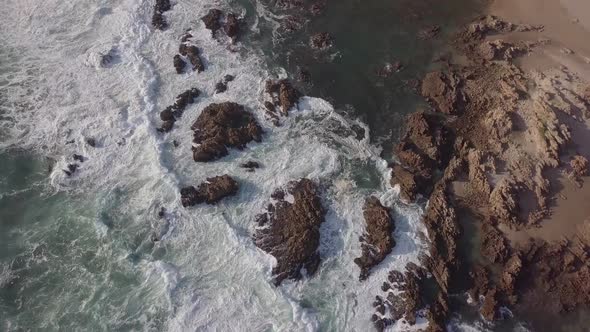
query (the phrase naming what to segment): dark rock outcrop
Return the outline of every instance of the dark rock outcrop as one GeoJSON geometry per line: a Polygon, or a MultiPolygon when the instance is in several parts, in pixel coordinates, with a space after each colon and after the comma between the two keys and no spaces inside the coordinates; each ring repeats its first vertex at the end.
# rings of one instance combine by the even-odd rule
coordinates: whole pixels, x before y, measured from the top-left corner
{"type": "Polygon", "coordinates": [[[204,22],[206,28],[210,30],[211,30],[213,36],[215,35],[218,30],[222,27],[221,23],[221,19],[223,14],[221,10],[217,9],[210,9],[208,13],[200,19],[204,22]]]}
{"type": "Polygon", "coordinates": [[[280,106],[282,110],[284,115],[287,115],[289,110],[293,107],[296,106],[299,99],[302,95],[298,90],[294,88],[292,84],[287,80],[272,81],[270,80],[266,82],[266,91],[271,97],[275,106],[280,106]]]}
{"type": "Polygon", "coordinates": [[[362,252],[362,256],[355,258],[354,262],[359,266],[361,270],[359,278],[361,281],[367,279],[370,273],[370,269],[380,263],[392,250],[395,245],[393,234],[395,227],[387,208],[383,206],[377,197],[368,197],[363,208],[363,213],[366,224],[365,233],[360,237],[362,252]]]}
{"type": "Polygon", "coordinates": [[[153,11],[152,21],[152,25],[157,29],[162,30],[167,29],[168,25],[163,15],[163,13],[171,9],[171,5],[169,0],[156,0],[153,11]]]}
{"type": "Polygon", "coordinates": [[[184,111],[188,105],[194,103],[195,99],[200,95],[200,91],[195,88],[184,91],[176,97],[176,101],[173,105],[169,106],[160,113],[160,118],[163,122],[162,126],[157,131],[164,132],[168,132],[172,129],[174,124],[176,120],[180,119],[184,111]]]}
{"type": "Polygon", "coordinates": [[[240,164],[240,167],[247,169],[248,172],[252,172],[256,169],[260,168],[260,164],[258,162],[254,161],[248,161],[248,162],[240,164]]]}
{"type": "Polygon", "coordinates": [[[191,64],[194,71],[201,72],[205,70],[204,64],[200,56],[200,51],[198,47],[193,45],[185,44],[187,43],[182,43],[179,47],[179,53],[187,58],[191,64]]]}
{"type": "Polygon", "coordinates": [[[461,84],[461,80],[458,75],[451,73],[448,74],[438,71],[427,74],[422,82],[421,93],[432,105],[438,111],[443,113],[452,115],[460,113],[466,101],[463,93],[460,88],[461,84]]]}
{"type": "Polygon", "coordinates": [[[204,109],[191,128],[194,132],[194,143],[199,144],[193,148],[193,159],[198,162],[204,162],[218,159],[228,154],[227,147],[234,147],[242,150],[249,142],[253,141],[261,142],[262,130],[251,113],[245,110],[243,106],[232,102],[210,104],[204,109]]]}
{"type": "Polygon", "coordinates": [[[226,17],[226,21],[225,23],[224,30],[227,36],[233,39],[234,39],[238,38],[240,31],[240,21],[236,15],[232,13],[228,13],[226,17]]]}
{"type": "Polygon", "coordinates": [[[333,39],[332,37],[329,33],[325,32],[321,32],[315,34],[311,36],[310,41],[312,48],[322,50],[327,49],[331,47],[333,43],[333,39]]]}
{"type": "Polygon", "coordinates": [[[313,275],[319,266],[320,256],[317,250],[320,239],[320,226],[324,219],[325,212],[321,204],[318,190],[315,184],[309,179],[302,179],[288,184],[287,192],[293,196],[293,204],[278,196],[274,204],[270,204],[267,211],[257,217],[258,226],[254,239],[256,246],[275,257],[278,263],[273,269],[274,281],[277,286],[286,278],[299,280],[302,276],[301,270],[305,269],[308,275],[313,275]]]}
{"type": "Polygon", "coordinates": [[[422,112],[409,115],[406,122],[406,131],[401,141],[394,149],[401,165],[394,165],[392,174],[391,185],[400,184],[401,197],[406,200],[411,201],[415,199],[417,194],[427,195],[431,192],[435,179],[436,170],[444,168],[448,162],[452,151],[453,135],[441,122],[436,115],[422,112]]]}
{"type": "Polygon", "coordinates": [[[182,74],[184,71],[185,63],[181,56],[177,54],[177,55],[174,56],[173,60],[173,64],[178,74],[182,74]]]}
{"type": "Polygon", "coordinates": [[[234,179],[227,175],[224,175],[208,178],[206,182],[202,183],[196,189],[192,186],[181,188],[181,202],[184,207],[192,206],[203,203],[214,204],[226,197],[235,195],[239,189],[239,185],[234,179]]]}

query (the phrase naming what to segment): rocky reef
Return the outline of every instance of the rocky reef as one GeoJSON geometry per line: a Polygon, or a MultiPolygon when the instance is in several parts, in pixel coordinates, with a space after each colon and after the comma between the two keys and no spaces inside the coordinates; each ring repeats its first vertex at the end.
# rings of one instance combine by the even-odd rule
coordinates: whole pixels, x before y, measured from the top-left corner
{"type": "Polygon", "coordinates": [[[160,128],[158,128],[158,131],[163,132],[168,132],[172,130],[175,122],[182,117],[184,111],[188,105],[194,103],[195,99],[199,97],[200,91],[195,88],[187,90],[177,96],[174,104],[165,108],[160,114],[160,118],[163,122],[160,128]]]}
{"type": "Polygon", "coordinates": [[[395,241],[393,237],[395,226],[387,208],[382,205],[378,198],[372,196],[367,199],[364,206],[363,213],[366,225],[365,232],[360,238],[362,251],[362,255],[354,260],[361,270],[359,278],[361,281],[367,279],[370,273],[370,269],[380,263],[392,250],[395,245],[395,241]]]}
{"type": "Polygon", "coordinates": [[[203,203],[214,204],[226,197],[235,195],[239,189],[239,185],[233,178],[228,175],[224,175],[208,178],[196,188],[192,186],[185,187],[181,189],[181,202],[184,207],[194,206],[194,205],[203,203]]]}
{"type": "Polygon", "coordinates": [[[163,15],[163,13],[171,9],[170,0],[156,0],[155,4],[153,9],[152,24],[156,29],[163,30],[167,28],[168,24],[163,15]]]}
{"type": "Polygon", "coordinates": [[[241,149],[245,148],[246,144],[252,141],[260,142],[262,138],[262,130],[253,115],[249,112],[241,105],[231,102],[225,102],[223,103],[214,103],[205,107],[191,128],[194,132],[193,141],[196,145],[193,148],[193,159],[197,162],[205,162],[215,160],[227,155],[229,147],[241,149]]]}
{"type": "MultiPolygon", "coordinates": [[[[538,30],[542,27],[512,24],[494,16],[484,16],[469,24],[459,32],[454,43],[455,49],[468,61],[448,62],[445,69],[426,74],[421,84],[420,92],[431,105],[431,110],[410,115],[407,119],[406,131],[393,151],[398,159],[392,166],[392,185],[398,185],[402,199],[413,202],[419,194],[430,199],[422,221],[427,228],[431,253],[421,261],[431,276],[412,268],[412,274],[393,272],[395,280],[405,280],[407,296],[379,297],[373,321],[379,330],[403,316],[410,323],[414,320],[407,312],[403,314],[387,308],[424,308],[430,331],[444,331],[450,308],[449,295],[467,291],[484,319],[491,321],[503,318],[499,307],[506,306],[517,312],[558,313],[568,312],[590,304],[588,285],[590,281],[588,255],[590,246],[588,225],[584,226],[574,235],[557,242],[550,242],[538,238],[522,243],[509,238],[508,232],[541,227],[543,220],[551,216],[553,198],[557,193],[548,174],[563,174],[578,186],[584,185],[582,179],[588,172],[587,156],[572,148],[571,142],[590,133],[590,129],[580,122],[589,120],[590,102],[583,97],[588,85],[565,67],[548,69],[544,71],[522,71],[512,60],[529,52],[544,42],[506,42],[498,38],[503,34],[538,30]],[[461,249],[463,236],[475,236],[465,234],[462,225],[476,222],[478,247],[481,258],[475,261],[466,258],[461,249]],[[417,302],[416,292],[424,294],[424,284],[435,284],[436,295],[417,302]]],[[[384,291],[392,287],[390,281],[383,287],[384,291]]]]}
{"type": "Polygon", "coordinates": [[[284,279],[299,279],[303,276],[302,272],[303,268],[309,277],[315,273],[320,263],[320,256],[318,252],[320,237],[320,226],[324,221],[325,211],[322,206],[317,185],[312,181],[306,178],[291,182],[286,186],[286,190],[279,189],[272,195],[274,199],[265,212],[257,216],[256,221],[258,225],[254,238],[256,246],[275,257],[278,263],[273,269],[274,282],[278,286],[284,279]],[[292,196],[292,200],[287,200],[286,195],[292,196]]]}

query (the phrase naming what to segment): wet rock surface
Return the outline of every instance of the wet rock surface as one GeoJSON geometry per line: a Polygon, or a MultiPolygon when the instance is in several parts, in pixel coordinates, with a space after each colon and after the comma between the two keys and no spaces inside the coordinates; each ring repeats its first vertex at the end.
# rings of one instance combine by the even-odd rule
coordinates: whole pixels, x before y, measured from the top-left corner
{"type": "Polygon", "coordinates": [[[206,162],[218,159],[228,154],[228,147],[241,149],[245,148],[246,144],[252,141],[260,142],[262,138],[262,130],[253,115],[245,110],[243,106],[232,102],[226,102],[222,103],[214,103],[205,107],[191,128],[194,132],[194,137],[193,142],[198,145],[193,146],[193,159],[197,162],[206,162]]]}
{"type": "Polygon", "coordinates": [[[196,88],[192,88],[183,92],[176,97],[176,101],[173,105],[169,106],[163,110],[160,114],[160,118],[163,122],[160,128],[158,128],[158,131],[163,132],[168,132],[172,130],[175,122],[182,117],[185,110],[188,105],[193,103],[200,95],[200,91],[196,88]]]}
{"type": "Polygon", "coordinates": [[[288,80],[284,80],[274,81],[270,80],[266,82],[266,92],[271,96],[272,100],[272,105],[280,107],[284,115],[288,115],[289,110],[296,106],[299,99],[302,95],[288,80]]]}
{"type": "MultiPolygon", "coordinates": [[[[574,236],[552,243],[537,239],[520,243],[509,240],[504,229],[519,230],[537,227],[550,213],[550,197],[555,194],[544,174],[550,170],[557,170],[575,181],[588,173],[587,158],[565,148],[574,138],[566,117],[588,113],[588,105],[580,100],[584,88],[581,80],[565,68],[540,73],[523,71],[512,63],[513,59],[528,53],[532,47],[541,44],[522,42],[512,43],[486,38],[506,33],[538,30],[542,27],[512,24],[493,16],[484,16],[469,24],[458,34],[455,46],[470,63],[453,64],[449,62],[446,70],[428,73],[423,80],[420,93],[431,103],[434,113],[420,112],[407,117],[407,131],[394,151],[399,161],[392,165],[392,184],[400,185],[402,198],[411,202],[420,194],[430,199],[423,220],[431,243],[429,257],[422,257],[422,263],[433,277],[415,279],[419,290],[424,282],[434,282],[437,296],[422,297],[430,330],[443,331],[450,312],[449,295],[468,291],[483,318],[490,321],[503,318],[500,307],[505,306],[518,312],[534,312],[538,315],[568,312],[590,304],[588,285],[589,267],[587,258],[590,239],[588,226],[584,225],[574,236]],[[465,258],[462,237],[475,235],[465,234],[462,226],[468,222],[477,226],[477,250],[482,259],[475,261],[465,258]],[[540,128],[523,133],[522,128],[540,128]]],[[[378,329],[388,323],[378,306],[375,319],[378,329]]],[[[403,300],[392,298],[389,302],[402,307],[403,300]]],[[[395,312],[388,319],[394,319],[403,315],[395,312]]]]}
{"type": "Polygon", "coordinates": [[[312,276],[316,271],[320,262],[320,256],[318,250],[320,238],[320,225],[324,222],[325,211],[322,206],[318,189],[315,183],[307,178],[289,183],[285,191],[279,190],[277,194],[273,194],[274,202],[270,204],[266,212],[259,215],[256,220],[258,224],[254,238],[256,246],[275,257],[278,263],[273,269],[274,282],[277,286],[285,279],[302,279],[302,269],[305,269],[307,275],[312,276]],[[292,197],[292,202],[285,199],[285,192],[292,197]]]}
{"type": "Polygon", "coordinates": [[[163,13],[171,9],[171,5],[169,0],[156,0],[153,11],[152,24],[156,29],[163,30],[167,28],[168,24],[164,18],[163,13]]]}
{"type": "Polygon", "coordinates": [[[211,30],[212,36],[215,38],[220,30],[223,32],[234,42],[239,38],[242,32],[241,25],[242,24],[240,19],[237,15],[233,13],[228,13],[226,16],[220,9],[211,9],[206,15],[201,18],[207,29],[211,30]]]}
{"type": "Polygon", "coordinates": [[[203,203],[214,204],[226,197],[235,195],[239,188],[238,182],[228,175],[224,175],[208,178],[205,182],[202,183],[196,188],[192,186],[181,188],[181,202],[184,207],[194,206],[194,205],[203,203]]]}
{"type": "Polygon", "coordinates": [[[359,240],[361,241],[362,255],[354,260],[361,270],[359,278],[361,281],[367,279],[370,273],[371,268],[380,263],[390,253],[395,245],[395,241],[393,237],[395,226],[388,209],[382,205],[380,201],[375,197],[368,197],[363,208],[363,213],[366,225],[365,232],[359,240]]]}
{"type": "Polygon", "coordinates": [[[320,32],[315,34],[310,37],[310,43],[313,49],[324,50],[329,48],[331,47],[333,43],[333,39],[331,35],[327,32],[320,32]]]}
{"type": "Polygon", "coordinates": [[[415,200],[417,193],[425,196],[429,195],[433,187],[437,170],[443,169],[449,161],[454,141],[453,133],[443,124],[437,115],[419,112],[408,116],[406,122],[406,131],[399,144],[395,147],[394,152],[398,156],[399,164],[393,166],[391,184],[400,186],[402,198],[409,201],[415,200]]]}

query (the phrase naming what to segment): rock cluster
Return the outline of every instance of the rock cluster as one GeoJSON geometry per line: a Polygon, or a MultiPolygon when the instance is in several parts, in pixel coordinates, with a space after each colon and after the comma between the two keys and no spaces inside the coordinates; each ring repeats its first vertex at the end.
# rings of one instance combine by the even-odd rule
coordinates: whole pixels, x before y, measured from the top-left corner
{"type": "Polygon", "coordinates": [[[179,54],[174,55],[173,62],[174,66],[178,74],[183,73],[186,65],[186,60],[190,63],[193,71],[201,72],[205,70],[204,62],[201,58],[201,53],[198,47],[190,43],[190,38],[191,40],[192,36],[188,30],[181,39],[181,43],[179,47],[179,54]]]}
{"type": "Polygon", "coordinates": [[[455,115],[462,108],[466,101],[461,88],[461,78],[457,75],[453,73],[444,73],[439,71],[435,71],[427,74],[422,82],[421,90],[421,94],[431,103],[435,110],[447,114],[455,115]]]}
{"type": "MultiPolygon", "coordinates": [[[[573,180],[588,173],[588,161],[582,156],[569,154],[565,147],[574,135],[563,118],[574,115],[587,117],[589,105],[580,101],[578,79],[566,69],[554,70],[549,74],[525,73],[510,62],[513,58],[526,53],[533,44],[513,44],[485,38],[491,34],[536,30],[540,27],[511,24],[494,17],[486,16],[469,25],[459,33],[456,47],[470,60],[468,65],[449,65],[446,72],[438,71],[427,74],[422,82],[421,93],[432,105],[434,113],[419,112],[408,117],[406,133],[394,150],[400,162],[393,165],[392,184],[399,184],[402,198],[413,201],[418,193],[430,198],[423,220],[431,243],[429,255],[421,260],[430,273],[431,279],[418,274],[410,295],[425,282],[434,282],[436,294],[413,308],[427,307],[426,316],[430,323],[429,330],[443,331],[449,312],[449,294],[468,291],[486,320],[501,319],[500,306],[525,310],[533,308],[535,312],[566,312],[590,303],[588,250],[590,241],[590,231],[585,229],[574,236],[557,243],[546,243],[539,239],[520,245],[510,242],[498,225],[519,229],[532,227],[550,212],[549,198],[553,193],[545,174],[550,169],[565,171],[573,180]],[[477,225],[477,247],[483,261],[467,261],[459,249],[465,221],[477,225]],[[467,220],[467,214],[476,218],[467,220]]],[[[378,302],[374,320],[379,328],[391,323],[399,314],[387,318],[378,302]]],[[[388,305],[404,302],[393,298],[380,301],[388,305]]],[[[383,289],[391,288],[389,282],[383,289]]]]}
{"type": "Polygon", "coordinates": [[[163,122],[162,126],[157,131],[163,132],[167,132],[171,131],[173,127],[175,122],[181,117],[184,111],[188,105],[194,103],[195,99],[199,97],[200,92],[197,88],[193,88],[183,92],[176,97],[176,101],[173,105],[169,106],[163,110],[160,114],[160,118],[163,122]]]}
{"type": "Polygon", "coordinates": [[[258,225],[254,239],[255,243],[258,247],[276,258],[277,264],[273,269],[274,280],[277,285],[286,279],[301,279],[303,268],[309,276],[314,274],[320,264],[320,256],[317,250],[320,242],[320,226],[324,220],[325,211],[321,203],[317,186],[310,179],[303,179],[288,183],[286,193],[280,189],[272,195],[275,201],[267,207],[267,211],[256,217],[258,225]],[[293,197],[291,201],[285,199],[285,193],[293,197]]]}
{"type": "Polygon", "coordinates": [[[228,37],[229,37],[234,41],[238,39],[241,33],[240,26],[241,22],[237,15],[232,13],[228,13],[225,17],[222,11],[218,9],[211,9],[206,15],[201,18],[205,25],[207,29],[211,30],[212,36],[215,37],[218,31],[222,29],[228,37]]]}
{"type": "Polygon", "coordinates": [[[445,167],[451,154],[454,141],[453,134],[442,122],[438,115],[419,112],[408,116],[406,120],[406,131],[400,142],[394,149],[400,163],[393,165],[391,184],[400,186],[400,193],[402,198],[409,201],[415,200],[417,193],[426,196],[430,194],[435,181],[436,171],[445,167]]]}
{"type": "Polygon", "coordinates": [[[363,213],[366,225],[365,232],[360,238],[362,251],[362,255],[354,260],[361,270],[359,278],[361,281],[368,278],[371,268],[380,263],[392,250],[395,245],[395,241],[393,237],[395,226],[387,208],[383,206],[377,197],[372,197],[367,198],[364,206],[363,213]]]}
{"type": "Polygon", "coordinates": [[[167,29],[168,25],[163,15],[163,13],[171,9],[170,0],[156,0],[153,11],[152,21],[152,25],[157,29],[162,30],[167,29]]]}
{"type": "Polygon", "coordinates": [[[192,186],[185,187],[181,189],[181,202],[184,207],[194,206],[194,205],[203,203],[214,204],[226,197],[235,195],[239,188],[238,183],[228,175],[223,175],[221,176],[207,178],[207,181],[202,183],[196,188],[192,186]]]}
{"type": "Polygon", "coordinates": [[[245,110],[243,106],[232,102],[225,102],[223,103],[214,103],[205,107],[191,128],[194,132],[194,137],[193,142],[198,145],[193,146],[193,159],[198,162],[204,162],[218,159],[228,154],[227,147],[232,147],[242,149],[251,141],[261,142],[262,130],[253,115],[245,110]]]}
{"type": "Polygon", "coordinates": [[[273,81],[269,79],[266,83],[266,91],[271,97],[272,103],[269,102],[265,104],[268,110],[274,113],[275,107],[280,106],[283,114],[287,115],[290,109],[297,106],[297,102],[302,95],[288,80],[282,79],[284,80],[273,81]]]}
{"type": "Polygon", "coordinates": [[[310,38],[310,44],[312,48],[320,50],[324,50],[329,48],[331,47],[333,43],[333,39],[331,35],[329,33],[325,32],[318,32],[320,33],[313,34],[310,38]]]}

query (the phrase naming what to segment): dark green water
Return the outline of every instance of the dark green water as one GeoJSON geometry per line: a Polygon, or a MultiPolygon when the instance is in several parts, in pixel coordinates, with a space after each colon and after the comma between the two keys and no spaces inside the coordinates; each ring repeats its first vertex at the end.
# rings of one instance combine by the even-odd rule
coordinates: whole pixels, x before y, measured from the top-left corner
{"type": "MultiPolygon", "coordinates": [[[[271,42],[269,37],[271,31],[264,18],[260,18],[260,33],[249,36],[248,42],[261,44],[270,62],[286,69],[291,77],[297,78],[301,69],[309,71],[311,78],[310,83],[298,82],[306,94],[323,98],[332,102],[338,111],[348,113],[351,117],[360,119],[369,125],[373,142],[398,138],[404,116],[426,106],[409,85],[410,81],[419,79],[436,65],[432,62],[434,57],[445,53],[450,37],[457,28],[481,13],[485,0],[418,0],[362,1],[356,0],[328,1],[324,13],[316,18],[306,14],[310,20],[301,30],[283,35],[271,42]],[[328,32],[334,38],[333,47],[324,51],[312,50],[309,45],[309,36],[318,32],[328,32]],[[378,77],[377,72],[385,63],[401,62],[403,69],[387,78],[378,77]],[[441,26],[441,32],[436,38],[424,40],[418,37],[420,31],[433,25],[441,26]]],[[[276,14],[298,14],[298,11],[275,11],[276,14]]],[[[304,8],[309,8],[309,0],[304,8]]]]}

